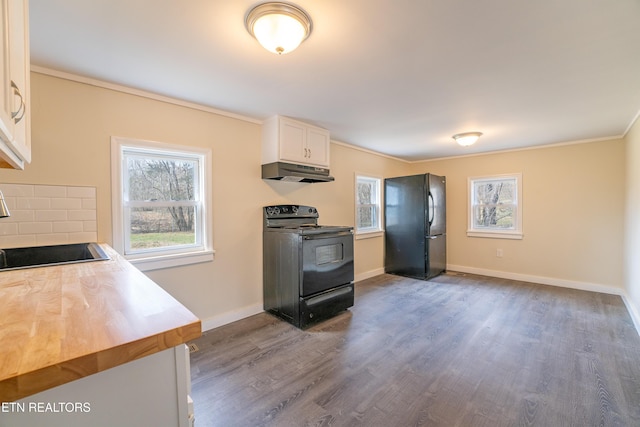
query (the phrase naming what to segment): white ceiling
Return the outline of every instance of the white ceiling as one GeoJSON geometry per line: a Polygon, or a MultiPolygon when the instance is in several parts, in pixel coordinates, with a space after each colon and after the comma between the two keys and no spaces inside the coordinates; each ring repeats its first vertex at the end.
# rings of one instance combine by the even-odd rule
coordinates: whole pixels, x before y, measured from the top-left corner
{"type": "Polygon", "coordinates": [[[248,10],[259,2],[249,0],[30,0],[31,64],[149,91],[258,119],[280,114],[304,120],[330,129],[332,139],[408,160],[418,160],[524,147],[622,136],[640,109],[640,0],[294,0],[313,17],[313,33],[296,51],[279,57],[266,51],[245,31],[244,18],[248,10]],[[473,147],[458,147],[451,138],[454,133],[479,130],[485,134],[473,147]]]}

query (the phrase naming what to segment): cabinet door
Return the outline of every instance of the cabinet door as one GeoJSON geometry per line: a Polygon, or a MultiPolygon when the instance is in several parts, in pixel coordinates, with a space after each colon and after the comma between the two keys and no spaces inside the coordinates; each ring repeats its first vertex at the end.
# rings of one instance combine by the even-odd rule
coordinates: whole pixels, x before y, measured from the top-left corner
{"type": "Polygon", "coordinates": [[[10,144],[14,151],[28,163],[31,159],[30,126],[30,77],[28,31],[28,5],[26,0],[9,0],[9,34],[11,107],[15,113],[13,138],[10,144]]]}
{"type": "Polygon", "coordinates": [[[0,54],[2,61],[0,72],[0,167],[8,167],[23,169],[25,161],[30,163],[31,155],[30,141],[29,80],[28,17],[28,7],[27,0],[0,0],[0,54]]]}
{"type": "Polygon", "coordinates": [[[280,159],[284,161],[303,162],[308,162],[305,155],[306,151],[306,127],[303,125],[296,122],[284,119],[280,119],[280,159]]]}
{"type": "Polygon", "coordinates": [[[0,137],[3,141],[7,142],[13,139],[13,121],[11,118],[12,101],[10,83],[9,33],[9,15],[8,0],[0,0],[0,57],[1,61],[0,72],[0,137]]]}
{"type": "Polygon", "coordinates": [[[263,129],[263,137],[262,158],[263,164],[275,161],[291,162],[291,163],[324,167],[329,168],[329,154],[330,134],[328,130],[306,124],[306,123],[280,116],[275,116],[265,122],[263,129]]]}
{"type": "Polygon", "coordinates": [[[330,149],[329,132],[323,129],[317,128],[309,128],[307,134],[307,142],[306,149],[307,147],[305,162],[324,167],[329,167],[329,155],[330,149]]]}

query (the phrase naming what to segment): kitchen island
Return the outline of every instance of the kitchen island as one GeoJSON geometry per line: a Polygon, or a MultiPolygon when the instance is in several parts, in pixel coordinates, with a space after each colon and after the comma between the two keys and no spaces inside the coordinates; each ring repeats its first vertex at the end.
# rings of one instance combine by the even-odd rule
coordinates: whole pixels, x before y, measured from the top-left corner
{"type": "Polygon", "coordinates": [[[100,261],[0,272],[0,426],[29,425],[67,426],[80,425],[152,425],[187,426],[188,358],[183,344],[201,335],[201,320],[107,245],[100,245],[111,259],[100,261]]]}

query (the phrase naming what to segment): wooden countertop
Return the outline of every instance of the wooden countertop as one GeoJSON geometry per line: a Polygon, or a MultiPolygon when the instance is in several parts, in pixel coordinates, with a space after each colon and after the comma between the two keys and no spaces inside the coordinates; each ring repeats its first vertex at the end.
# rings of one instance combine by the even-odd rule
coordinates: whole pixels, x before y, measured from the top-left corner
{"type": "Polygon", "coordinates": [[[201,322],[197,317],[160,287],[106,245],[100,245],[112,259],[110,260],[0,272],[0,402],[13,401],[45,390],[187,342],[201,335],[201,322]]]}

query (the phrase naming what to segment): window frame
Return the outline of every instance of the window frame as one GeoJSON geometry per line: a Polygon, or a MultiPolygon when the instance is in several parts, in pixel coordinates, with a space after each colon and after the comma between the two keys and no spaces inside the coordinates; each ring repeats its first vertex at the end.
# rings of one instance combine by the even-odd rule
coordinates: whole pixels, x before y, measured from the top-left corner
{"type": "Polygon", "coordinates": [[[207,149],[170,144],[152,141],[115,137],[111,137],[112,186],[112,207],[113,243],[114,249],[142,271],[146,271],[212,261],[214,253],[212,246],[212,206],[211,202],[212,158],[211,150],[207,149]],[[127,202],[125,198],[125,188],[127,169],[124,165],[127,153],[172,158],[183,160],[194,160],[198,163],[197,182],[193,182],[198,194],[194,201],[168,202],[145,202],[141,201],[127,202]],[[196,243],[191,245],[166,247],[128,253],[130,232],[128,229],[130,209],[144,206],[163,207],[176,204],[181,206],[192,205],[201,211],[196,226],[196,243]]]}
{"type": "Polygon", "coordinates": [[[522,177],[522,173],[513,173],[509,174],[505,174],[470,177],[468,179],[468,194],[467,198],[468,204],[468,222],[467,237],[473,237],[495,238],[508,239],[523,239],[523,212],[522,177]],[[508,229],[488,227],[484,228],[475,227],[475,193],[474,188],[476,183],[492,181],[506,181],[508,180],[515,180],[515,191],[516,191],[514,207],[516,211],[514,217],[514,224],[513,228],[508,229]]]}
{"type": "Polygon", "coordinates": [[[382,184],[383,178],[366,174],[356,173],[354,183],[354,204],[355,208],[354,217],[354,229],[356,239],[376,237],[383,235],[384,231],[383,226],[383,212],[382,201],[384,200],[383,193],[383,188],[382,184]],[[374,227],[360,228],[358,218],[358,211],[360,206],[365,206],[358,203],[358,186],[363,181],[375,185],[377,198],[375,203],[365,205],[374,207],[377,214],[377,223],[374,227]]]}

